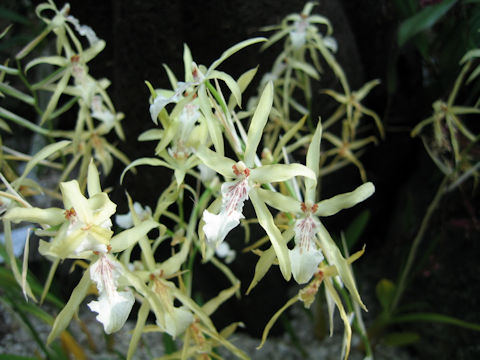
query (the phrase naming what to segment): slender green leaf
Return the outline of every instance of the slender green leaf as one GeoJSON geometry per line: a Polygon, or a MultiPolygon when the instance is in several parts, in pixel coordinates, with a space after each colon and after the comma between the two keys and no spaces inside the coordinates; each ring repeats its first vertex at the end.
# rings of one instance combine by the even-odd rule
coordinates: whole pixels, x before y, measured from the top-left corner
{"type": "Polygon", "coordinates": [[[417,34],[433,26],[443,15],[447,13],[450,9],[458,0],[445,0],[437,4],[426,7],[416,14],[404,21],[400,26],[398,30],[397,40],[400,47],[404,45],[408,40],[417,34]]]}
{"type": "Polygon", "coordinates": [[[417,333],[413,332],[394,332],[396,333],[391,333],[384,336],[383,339],[383,343],[388,346],[401,346],[410,345],[419,341],[421,336],[417,333]]]}
{"type": "Polygon", "coordinates": [[[386,311],[389,310],[394,298],[395,294],[395,284],[389,280],[385,279],[381,279],[376,286],[376,295],[378,300],[382,307],[382,309],[386,311]]]}
{"type": "Polygon", "coordinates": [[[476,331],[480,331],[480,324],[472,323],[468,322],[449,316],[436,313],[409,313],[411,314],[398,315],[391,318],[391,323],[417,322],[434,322],[447,324],[457,326],[468,329],[476,331]]]}

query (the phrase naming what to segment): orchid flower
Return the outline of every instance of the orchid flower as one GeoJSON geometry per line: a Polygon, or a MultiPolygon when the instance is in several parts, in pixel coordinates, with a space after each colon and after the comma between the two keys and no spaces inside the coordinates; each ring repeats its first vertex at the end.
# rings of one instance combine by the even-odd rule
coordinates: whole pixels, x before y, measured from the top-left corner
{"type": "Polygon", "coordinates": [[[296,176],[308,177],[315,184],[316,178],[313,171],[301,164],[278,164],[261,166],[258,161],[257,168],[255,162],[257,148],[261,140],[263,129],[268,119],[273,100],[273,84],[269,82],[261,95],[258,106],[253,116],[248,132],[243,161],[235,161],[225,157],[205,147],[200,148],[196,155],[201,159],[203,163],[228,179],[232,180],[221,185],[222,202],[219,214],[214,214],[206,209],[203,214],[204,225],[202,229],[206,237],[207,243],[210,247],[216,248],[225,238],[229,231],[238,225],[240,220],[244,217],[242,211],[245,200],[250,199],[255,209],[260,224],[266,231],[275,250],[283,276],[288,280],[291,274],[290,263],[288,256],[288,250],[279,230],[274,224],[272,216],[259,194],[259,185],[285,181],[296,176]]]}
{"type": "MultiPolygon", "coordinates": [[[[177,81],[170,69],[167,66],[167,71],[174,90],[169,96],[162,95],[162,91],[153,91],[152,95],[153,101],[150,107],[150,112],[153,122],[156,123],[159,115],[166,105],[170,103],[178,103],[176,107],[182,108],[195,97],[198,97],[198,103],[202,114],[205,119],[209,134],[215,147],[216,151],[223,155],[223,143],[222,132],[217,119],[211,109],[211,100],[207,92],[207,87],[210,86],[209,80],[220,80],[224,82],[231,91],[237,105],[241,105],[241,89],[237,82],[229,75],[221,71],[215,70],[219,65],[235,53],[248,46],[266,40],[263,38],[253,38],[239,43],[226,50],[220,57],[212,63],[208,69],[204,66],[196,64],[193,60],[189,49],[185,44],[184,51],[185,82],[177,81]],[[188,92],[186,99],[182,96],[186,92],[188,92]]],[[[175,107],[172,113],[177,111],[175,107]]],[[[225,112],[229,109],[224,107],[225,112]]]]}
{"type": "MultiPolygon", "coordinates": [[[[315,203],[316,183],[305,177],[305,200],[301,201],[279,193],[263,189],[258,189],[259,196],[267,204],[283,212],[293,214],[296,218],[293,228],[293,232],[295,239],[295,247],[289,253],[294,279],[300,284],[308,282],[317,271],[320,263],[325,258],[317,242],[324,248],[331,248],[330,236],[318,217],[333,215],[343,209],[349,208],[366,199],[374,193],[374,187],[372,183],[367,183],[360,186],[352,192],[340,195],[315,203]]],[[[320,121],[307,153],[307,167],[317,175],[319,171],[320,145],[322,130],[320,121]]],[[[326,255],[329,261],[335,262],[328,252],[326,255]]]]}
{"type": "Polygon", "coordinates": [[[103,324],[105,333],[109,334],[117,331],[122,328],[127,319],[135,300],[133,295],[130,289],[118,291],[118,280],[122,273],[123,269],[122,265],[109,254],[101,254],[98,260],[90,266],[89,270],[91,279],[95,282],[99,293],[98,300],[88,303],[89,308],[93,311],[98,313],[97,320],[103,324]]]}
{"type": "Polygon", "coordinates": [[[49,243],[41,240],[39,250],[42,255],[63,259],[68,258],[85,258],[89,256],[91,251],[106,253],[111,238],[113,233],[111,229],[112,223],[110,218],[115,212],[116,206],[109,198],[107,194],[101,191],[99,183],[98,171],[91,162],[88,173],[88,191],[90,196],[88,200],[81,192],[78,182],[74,180],[60,184],[65,209],[55,208],[44,209],[36,208],[22,208],[16,207],[7,212],[4,217],[14,222],[27,221],[41,224],[46,226],[46,230],[39,234],[51,234],[55,236],[49,243]]]}
{"type": "MultiPolygon", "coordinates": [[[[133,206],[134,210],[138,217],[140,221],[142,221],[148,218],[151,218],[152,214],[152,210],[148,205],[144,208],[139,202],[134,202],[133,206]]],[[[132,213],[128,212],[127,214],[120,215],[116,215],[115,221],[119,227],[126,229],[131,228],[134,224],[132,213]]]]}
{"type": "Polygon", "coordinates": [[[162,330],[170,335],[174,338],[182,334],[193,321],[194,319],[193,314],[187,306],[183,305],[179,307],[174,306],[174,298],[172,290],[174,288],[174,284],[157,276],[152,276],[153,284],[153,291],[157,294],[163,309],[162,315],[157,315],[157,324],[162,330]]]}
{"type": "Polygon", "coordinates": [[[74,25],[75,30],[81,35],[86,37],[90,45],[91,46],[100,41],[95,32],[92,28],[86,25],[81,25],[78,19],[71,15],[70,15],[66,17],[66,21],[67,21],[74,25]]]}
{"type": "Polygon", "coordinates": [[[332,32],[332,27],[327,18],[319,15],[311,15],[311,12],[316,3],[312,2],[307,2],[300,14],[290,14],[283,20],[281,26],[272,26],[264,28],[264,30],[271,30],[278,29],[279,31],[272,36],[263,46],[262,49],[265,49],[272,45],[287,35],[289,36],[289,41],[293,49],[297,50],[303,47],[314,34],[317,35],[318,30],[315,24],[322,24],[327,26],[327,32],[325,37],[321,37],[325,46],[329,48],[335,53],[337,46],[335,39],[330,36],[332,32]]]}

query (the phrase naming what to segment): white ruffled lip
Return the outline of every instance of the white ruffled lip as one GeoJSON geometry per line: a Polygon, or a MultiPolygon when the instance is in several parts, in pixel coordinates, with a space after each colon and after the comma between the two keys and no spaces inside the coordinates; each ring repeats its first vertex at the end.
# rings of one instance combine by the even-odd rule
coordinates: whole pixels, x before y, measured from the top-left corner
{"type": "Polygon", "coordinates": [[[97,320],[103,324],[105,333],[109,334],[117,331],[122,328],[128,317],[134,302],[134,297],[129,288],[123,291],[118,291],[118,279],[121,275],[123,267],[110,255],[102,255],[97,261],[90,266],[90,277],[96,284],[99,296],[97,301],[91,301],[88,305],[91,310],[98,313],[97,320]]]}
{"type": "Polygon", "coordinates": [[[222,207],[220,213],[216,215],[211,213],[207,209],[203,213],[203,219],[205,223],[203,228],[208,244],[214,248],[218,247],[219,244],[223,242],[228,233],[240,223],[240,219],[244,218],[243,213],[242,213],[245,200],[247,200],[250,188],[247,177],[233,182],[226,182],[221,185],[222,201],[222,207]]]}

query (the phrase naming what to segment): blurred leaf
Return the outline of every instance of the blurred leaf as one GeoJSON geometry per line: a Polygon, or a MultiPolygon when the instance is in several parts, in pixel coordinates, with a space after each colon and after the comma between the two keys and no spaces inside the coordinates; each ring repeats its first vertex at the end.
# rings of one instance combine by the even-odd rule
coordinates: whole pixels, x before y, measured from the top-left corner
{"type": "Polygon", "coordinates": [[[403,346],[412,344],[419,341],[420,337],[417,333],[413,332],[400,332],[396,333],[392,333],[385,336],[384,335],[383,342],[388,346],[403,346]]]}
{"type": "Polygon", "coordinates": [[[364,210],[354,219],[345,231],[345,235],[348,249],[351,250],[357,242],[363,233],[368,222],[370,218],[370,210],[364,210]]]}
{"type": "Polygon", "coordinates": [[[0,39],[2,39],[8,32],[12,26],[12,24],[8,25],[0,34],[0,39]]]}
{"type": "Polygon", "coordinates": [[[438,4],[426,7],[411,17],[402,22],[398,30],[398,36],[397,40],[400,47],[401,47],[411,38],[417,34],[431,27],[455,4],[457,0],[445,0],[438,4]]]}
{"type": "Polygon", "coordinates": [[[0,18],[8,20],[14,23],[19,23],[24,25],[28,25],[30,23],[29,19],[23,16],[16,12],[10,10],[2,6],[0,8],[0,18]]]}
{"type": "Polygon", "coordinates": [[[399,10],[401,16],[404,18],[408,17],[412,15],[416,12],[418,5],[418,1],[414,0],[394,0],[396,8],[399,10]]]}
{"type": "Polygon", "coordinates": [[[0,91],[3,93],[18,99],[28,104],[33,106],[35,103],[35,99],[31,96],[22,92],[11,86],[5,83],[1,82],[0,83],[0,91]]]}
{"type": "Polygon", "coordinates": [[[428,322],[434,322],[447,324],[457,326],[471,330],[480,331],[480,325],[478,324],[468,322],[452,317],[445,315],[434,313],[413,313],[404,315],[394,316],[390,321],[394,323],[413,322],[421,322],[419,321],[428,322]]]}
{"type": "Polygon", "coordinates": [[[395,294],[395,284],[389,280],[385,279],[381,279],[377,284],[376,288],[376,292],[377,298],[381,305],[383,310],[389,310],[395,294]]]}
{"type": "Polygon", "coordinates": [[[165,354],[173,354],[177,349],[176,343],[175,342],[169,334],[164,332],[162,338],[162,342],[164,346],[165,352],[165,354]]]}

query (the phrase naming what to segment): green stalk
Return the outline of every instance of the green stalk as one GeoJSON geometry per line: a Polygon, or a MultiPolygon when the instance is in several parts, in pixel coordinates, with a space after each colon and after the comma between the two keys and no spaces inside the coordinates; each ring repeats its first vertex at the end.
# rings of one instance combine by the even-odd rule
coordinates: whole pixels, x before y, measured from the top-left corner
{"type": "MultiPolygon", "coordinates": [[[[199,198],[198,202],[191,214],[188,225],[186,235],[187,239],[191,239],[194,235],[198,217],[199,215],[200,209],[204,209],[207,202],[210,198],[212,192],[208,187],[202,194],[199,198]]],[[[197,243],[193,241],[193,245],[192,250],[189,255],[187,266],[188,271],[185,275],[185,286],[187,290],[187,294],[191,295],[191,288],[193,281],[193,269],[194,261],[199,249],[197,243]]]]}
{"type": "Polygon", "coordinates": [[[445,192],[449,178],[449,175],[445,176],[440,185],[422,220],[420,228],[414,239],[410,249],[406,263],[403,269],[395,292],[395,296],[390,309],[391,314],[396,309],[405,290],[407,279],[410,274],[411,269],[415,260],[418,248],[428,227],[431,218],[435,210],[438,206],[442,197],[445,192]]]}

